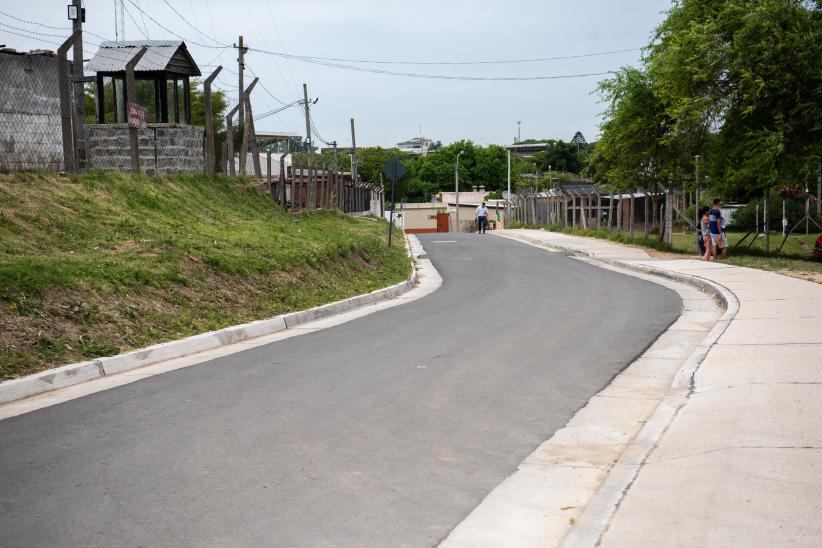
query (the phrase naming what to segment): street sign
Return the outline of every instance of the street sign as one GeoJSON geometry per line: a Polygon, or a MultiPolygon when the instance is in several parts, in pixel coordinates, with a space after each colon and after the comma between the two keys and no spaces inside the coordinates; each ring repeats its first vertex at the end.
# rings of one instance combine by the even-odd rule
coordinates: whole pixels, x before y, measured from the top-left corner
{"type": "Polygon", "coordinates": [[[127,105],[127,118],[128,126],[141,129],[147,127],[146,120],[147,116],[145,108],[136,103],[128,102],[127,105]]]}
{"type": "Polygon", "coordinates": [[[385,163],[382,170],[385,175],[394,182],[402,178],[407,173],[407,169],[397,157],[393,157],[385,163]]]}

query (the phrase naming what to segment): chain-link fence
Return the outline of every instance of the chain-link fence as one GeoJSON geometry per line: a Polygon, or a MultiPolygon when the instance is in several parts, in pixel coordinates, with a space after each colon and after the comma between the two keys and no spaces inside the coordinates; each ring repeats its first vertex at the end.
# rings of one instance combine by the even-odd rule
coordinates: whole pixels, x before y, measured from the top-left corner
{"type": "Polygon", "coordinates": [[[48,53],[20,53],[1,51],[0,56],[0,171],[62,170],[63,166],[60,101],[59,97],[56,55],[48,53]]]}

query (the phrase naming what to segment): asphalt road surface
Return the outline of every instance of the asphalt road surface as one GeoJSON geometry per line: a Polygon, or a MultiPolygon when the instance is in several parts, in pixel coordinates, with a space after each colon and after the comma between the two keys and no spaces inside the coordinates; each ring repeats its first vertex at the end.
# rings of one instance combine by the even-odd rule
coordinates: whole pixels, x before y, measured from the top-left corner
{"type": "Polygon", "coordinates": [[[324,330],[239,353],[0,421],[0,545],[4,547],[118,546],[429,546],[437,543],[525,458],[641,352],[680,314],[681,302],[673,292],[659,286],[495,236],[441,234],[419,238],[445,281],[439,290],[419,300],[324,330]]]}

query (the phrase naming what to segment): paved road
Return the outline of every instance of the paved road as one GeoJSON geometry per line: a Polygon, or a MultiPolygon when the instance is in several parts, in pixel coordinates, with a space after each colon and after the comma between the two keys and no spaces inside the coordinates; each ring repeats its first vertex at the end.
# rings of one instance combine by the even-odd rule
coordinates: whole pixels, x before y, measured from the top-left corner
{"type": "Polygon", "coordinates": [[[439,541],[530,453],[678,317],[681,302],[665,288],[501,238],[469,234],[423,236],[421,240],[445,283],[428,297],[331,328],[154,377],[0,422],[0,546],[429,546],[439,541]]]}

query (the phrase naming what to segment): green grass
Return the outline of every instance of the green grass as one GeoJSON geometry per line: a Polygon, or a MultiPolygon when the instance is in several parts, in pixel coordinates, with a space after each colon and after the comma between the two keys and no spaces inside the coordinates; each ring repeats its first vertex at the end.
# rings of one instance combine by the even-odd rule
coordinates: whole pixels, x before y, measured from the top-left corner
{"type": "MultiPolygon", "coordinates": [[[[771,254],[767,255],[764,250],[764,238],[759,237],[749,249],[750,237],[738,248],[732,248],[744,235],[744,233],[729,232],[728,236],[730,244],[729,257],[723,260],[730,264],[784,273],[803,278],[816,279],[822,274],[822,261],[808,257],[802,245],[804,243],[812,250],[819,233],[793,235],[788,238],[780,255],[776,257],[776,250],[782,242],[782,234],[771,235],[771,254]]],[[[633,237],[624,232],[610,232],[605,229],[576,229],[559,225],[524,225],[516,222],[511,228],[542,228],[546,230],[602,239],[649,248],[659,251],[680,254],[686,256],[696,256],[696,242],[695,235],[691,233],[673,233],[673,246],[664,244],[658,235],[652,235],[647,238],[639,232],[633,237]]]]}
{"type": "Polygon", "coordinates": [[[383,221],[350,217],[335,211],[289,214],[274,204],[248,180],[193,176],[153,177],[92,172],[78,178],[45,173],[0,176],[0,378],[7,378],[74,361],[105,355],[341,299],[401,281],[409,275],[410,268],[401,236],[389,250],[384,239],[388,227],[383,221]]]}

